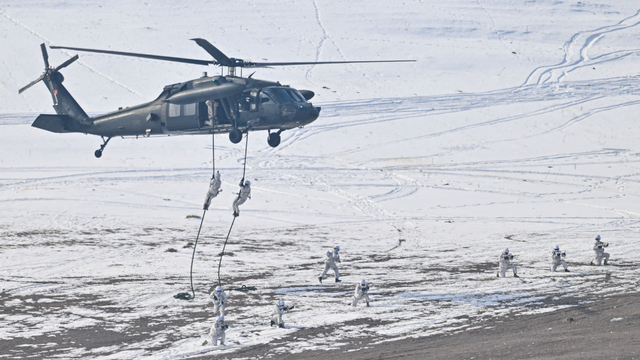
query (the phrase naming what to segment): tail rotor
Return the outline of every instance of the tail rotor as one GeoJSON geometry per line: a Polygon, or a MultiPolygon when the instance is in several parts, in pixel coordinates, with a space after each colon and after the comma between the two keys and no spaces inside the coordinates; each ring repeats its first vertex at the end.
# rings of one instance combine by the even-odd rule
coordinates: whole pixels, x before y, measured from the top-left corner
{"type": "Polygon", "coordinates": [[[41,47],[42,54],[45,66],[45,70],[43,74],[37,79],[25,86],[19,90],[19,95],[25,91],[40,81],[41,81],[48,77],[56,76],[57,79],[62,83],[63,77],[58,71],[68,66],[79,58],[78,54],[67,60],[55,68],[51,67],[48,60],[48,54],[44,42],[41,47]]]}

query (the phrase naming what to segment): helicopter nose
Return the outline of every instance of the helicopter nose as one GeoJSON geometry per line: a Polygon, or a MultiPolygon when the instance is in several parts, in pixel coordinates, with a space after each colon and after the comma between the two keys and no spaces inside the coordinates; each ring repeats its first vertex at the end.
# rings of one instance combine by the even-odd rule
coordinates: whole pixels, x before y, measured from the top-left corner
{"type": "Polygon", "coordinates": [[[309,120],[311,121],[315,121],[318,117],[321,109],[321,107],[312,107],[310,112],[310,116],[309,120]]]}

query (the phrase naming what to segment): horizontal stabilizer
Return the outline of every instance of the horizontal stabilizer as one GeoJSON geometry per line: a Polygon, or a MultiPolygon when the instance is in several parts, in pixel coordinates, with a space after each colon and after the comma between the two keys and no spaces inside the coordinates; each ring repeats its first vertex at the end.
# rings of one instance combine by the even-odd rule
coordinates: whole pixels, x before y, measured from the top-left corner
{"type": "Polygon", "coordinates": [[[62,115],[40,114],[33,123],[32,126],[38,128],[52,132],[57,133],[65,133],[70,132],[66,127],[69,122],[71,121],[71,117],[67,115],[62,115]]]}

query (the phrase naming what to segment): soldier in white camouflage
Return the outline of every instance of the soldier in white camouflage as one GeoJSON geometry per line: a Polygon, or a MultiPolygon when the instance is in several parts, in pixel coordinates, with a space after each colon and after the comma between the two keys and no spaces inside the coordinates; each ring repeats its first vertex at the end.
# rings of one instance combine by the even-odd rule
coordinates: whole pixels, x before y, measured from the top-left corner
{"type": "Polygon", "coordinates": [[[369,302],[370,302],[368,295],[369,288],[371,284],[369,284],[364,280],[362,280],[362,282],[356,286],[355,291],[354,298],[352,304],[355,307],[360,300],[364,299],[366,303],[367,308],[368,307],[370,306],[369,302]]]}
{"type": "Polygon", "coordinates": [[[555,272],[558,266],[561,265],[563,266],[565,272],[569,272],[568,267],[566,261],[562,258],[566,257],[566,253],[565,252],[561,252],[558,245],[556,245],[553,250],[551,256],[552,260],[551,269],[552,272],[555,272]]]}
{"type": "Polygon", "coordinates": [[[208,189],[203,207],[203,210],[208,210],[209,207],[213,198],[214,198],[221,192],[220,188],[221,184],[221,177],[219,171],[216,171],[216,173],[215,177],[210,180],[210,184],[208,189]]]}
{"type": "Polygon", "coordinates": [[[211,328],[209,334],[213,346],[218,346],[218,340],[220,340],[220,345],[224,345],[226,334],[226,330],[228,327],[228,325],[224,323],[224,319],[222,316],[218,316],[216,321],[211,328]]]}
{"type": "Polygon", "coordinates": [[[214,315],[225,316],[225,304],[227,300],[227,294],[222,290],[221,286],[217,286],[215,290],[209,295],[214,305],[214,315]]]}
{"type": "Polygon", "coordinates": [[[507,247],[499,256],[498,261],[499,259],[499,271],[497,275],[499,277],[506,277],[506,272],[509,268],[513,270],[514,277],[519,277],[517,274],[517,269],[516,265],[511,263],[514,257],[514,255],[510,253],[507,247]]]}
{"type": "Polygon", "coordinates": [[[286,306],[284,301],[280,300],[274,307],[272,311],[271,316],[270,326],[274,326],[276,325],[281,328],[285,328],[284,323],[282,317],[284,313],[284,312],[292,310],[295,306],[294,305],[288,306],[286,306]]]}
{"type": "Polygon", "coordinates": [[[341,262],[339,254],[340,249],[338,245],[334,248],[334,252],[328,251],[327,252],[325,260],[325,269],[319,277],[319,282],[322,283],[322,281],[329,269],[333,269],[335,276],[335,282],[337,283],[342,281],[339,278],[339,271],[336,263],[340,263],[341,262]]]}
{"type": "Polygon", "coordinates": [[[604,248],[609,246],[609,244],[601,241],[600,235],[597,235],[595,239],[596,241],[593,248],[595,255],[594,259],[591,261],[591,265],[601,266],[604,259],[604,265],[608,265],[608,261],[610,257],[609,253],[604,252],[604,248]]]}

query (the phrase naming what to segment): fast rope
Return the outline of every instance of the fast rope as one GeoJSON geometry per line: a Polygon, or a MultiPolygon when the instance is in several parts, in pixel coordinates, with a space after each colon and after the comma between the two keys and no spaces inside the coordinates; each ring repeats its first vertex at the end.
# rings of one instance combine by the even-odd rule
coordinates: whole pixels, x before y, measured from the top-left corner
{"type": "MultiPolygon", "coordinates": [[[[206,208],[203,210],[203,214],[201,218],[201,221],[194,246],[192,256],[190,268],[190,283],[192,294],[190,295],[187,293],[180,293],[175,295],[174,298],[185,300],[191,300],[195,298],[195,293],[193,285],[193,266],[196,250],[197,245],[207,209],[206,208]]],[[[215,150],[214,141],[215,137],[212,131],[212,163],[213,173],[212,178],[216,177],[215,176],[215,150]]]]}
{"type": "MultiPolygon", "coordinates": [[[[218,269],[217,274],[218,272],[218,286],[221,286],[220,272],[222,259],[225,253],[226,244],[227,244],[231,231],[235,222],[236,217],[234,216],[226,238],[224,243],[222,252],[220,254],[218,269]]],[[[246,171],[246,164],[248,144],[248,131],[246,135],[245,153],[244,157],[243,174],[241,182],[244,184],[245,175],[246,171]]]]}

